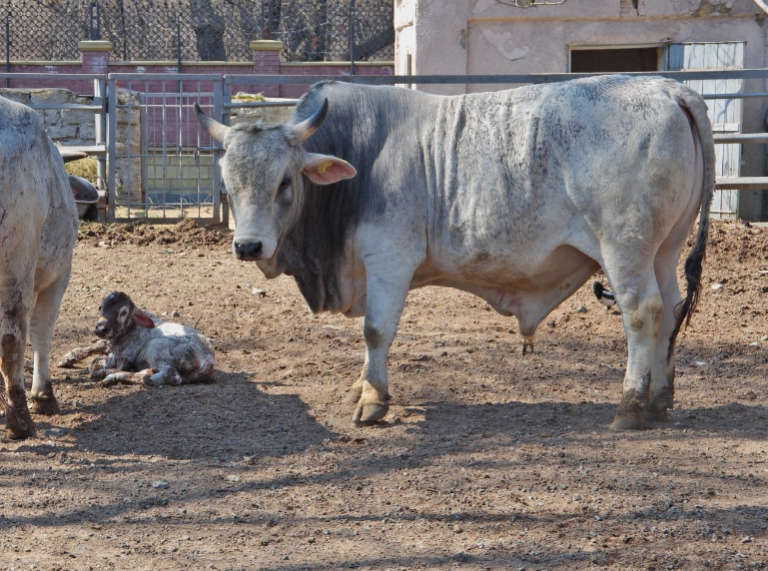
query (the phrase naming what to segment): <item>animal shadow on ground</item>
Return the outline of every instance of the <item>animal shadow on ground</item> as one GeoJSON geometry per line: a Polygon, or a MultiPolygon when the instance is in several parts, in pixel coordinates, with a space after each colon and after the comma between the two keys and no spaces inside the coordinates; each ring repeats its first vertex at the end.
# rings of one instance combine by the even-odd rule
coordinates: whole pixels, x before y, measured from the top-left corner
{"type": "MultiPolygon", "coordinates": [[[[250,381],[248,373],[232,373],[215,371],[213,383],[154,388],[118,386],[108,389],[90,383],[92,390],[107,390],[111,393],[104,401],[77,407],[76,412],[87,419],[67,432],[76,438],[74,447],[108,455],[150,455],[176,460],[210,459],[215,461],[276,456],[301,451],[332,436],[324,427],[318,425],[307,413],[307,405],[295,396],[267,394],[250,381]]],[[[37,417],[38,429],[46,433],[47,421],[56,426],[56,419],[37,417]]]]}

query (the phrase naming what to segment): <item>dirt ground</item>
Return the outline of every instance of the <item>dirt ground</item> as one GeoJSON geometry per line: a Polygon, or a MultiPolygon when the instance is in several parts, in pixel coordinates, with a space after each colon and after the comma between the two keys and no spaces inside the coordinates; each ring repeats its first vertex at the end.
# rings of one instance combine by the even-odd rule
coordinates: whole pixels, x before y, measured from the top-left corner
{"type": "Polygon", "coordinates": [[[391,411],[383,424],[361,429],[351,424],[352,406],[340,402],[362,366],[363,348],[359,322],[338,316],[311,316],[290,277],[266,281],[255,266],[232,259],[228,235],[186,223],[180,227],[84,226],[75,253],[73,275],[56,328],[52,359],[89,342],[101,299],[111,290],[126,290],[141,308],[199,328],[213,339],[218,361],[214,384],[153,389],[123,386],[105,388],[89,380],[85,370],[51,368],[62,415],[36,418],[39,436],[23,442],[0,441],[0,570],[328,570],[495,569],[522,570],[641,569],[649,570],[758,569],[768,568],[768,442],[768,230],[733,223],[717,223],[711,232],[701,305],[679,343],[675,410],[668,425],[641,432],[617,433],[608,429],[620,397],[626,346],[619,317],[596,303],[587,285],[548,317],[539,329],[535,354],[523,357],[515,320],[498,316],[480,300],[453,290],[428,288],[411,293],[390,358],[391,411]]]}

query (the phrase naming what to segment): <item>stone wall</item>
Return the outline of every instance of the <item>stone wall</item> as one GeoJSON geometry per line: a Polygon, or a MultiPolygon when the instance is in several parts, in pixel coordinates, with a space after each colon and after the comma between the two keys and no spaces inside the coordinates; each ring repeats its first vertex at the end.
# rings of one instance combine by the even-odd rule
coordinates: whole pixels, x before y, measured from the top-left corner
{"type": "MultiPolygon", "coordinates": [[[[117,204],[130,204],[137,205],[143,202],[143,195],[141,185],[141,135],[140,114],[136,112],[129,115],[122,111],[118,113],[118,121],[116,137],[118,158],[116,168],[116,192],[117,204]]],[[[37,109],[38,113],[43,119],[46,132],[53,141],[62,146],[93,146],[95,142],[95,116],[94,111],[66,109],[37,109]]],[[[32,89],[0,88],[0,96],[27,105],[53,105],[70,104],[93,105],[93,97],[81,96],[66,89],[50,88],[32,89]]],[[[131,104],[139,105],[139,95],[122,92],[118,96],[119,104],[126,105],[130,97],[131,104]]],[[[100,188],[106,188],[106,180],[96,185],[100,188]]]]}

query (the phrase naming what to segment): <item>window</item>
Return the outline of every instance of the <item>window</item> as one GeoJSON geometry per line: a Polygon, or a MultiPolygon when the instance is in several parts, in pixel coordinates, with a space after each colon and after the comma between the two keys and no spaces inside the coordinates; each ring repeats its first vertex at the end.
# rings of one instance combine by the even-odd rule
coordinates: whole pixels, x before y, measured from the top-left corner
{"type": "Polygon", "coordinates": [[[663,47],[637,47],[633,48],[587,49],[571,49],[571,73],[607,73],[630,72],[657,71],[661,69],[660,63],[663,47]]]}

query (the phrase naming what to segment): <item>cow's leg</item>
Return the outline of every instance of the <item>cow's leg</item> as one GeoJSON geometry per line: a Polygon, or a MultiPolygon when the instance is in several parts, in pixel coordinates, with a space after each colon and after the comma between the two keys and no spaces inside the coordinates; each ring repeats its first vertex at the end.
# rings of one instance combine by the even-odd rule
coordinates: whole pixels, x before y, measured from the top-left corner
{"type": "Polygon", "coordinates": [[[649,395],[649,416],[652,421],[667,421],[667,410],[673,408],[674,396],[675,350],[675,341],[672,337],[674,332],[676,319],[675,312],[682,300],[677,279],[676,268],[680,252],[679,250],[656,256],[655,271],[663,303],[663,308],[652,369],[652,378],[649,395]]]}
{"type": "Polygon", "coordinates": [[[58,367],[63,368],[70,368],[76,363],[81,361],[90,356],[107,354],[109,351],[109,341],[102,339],[87,347],[73,349],[63,356],[58,363],[58,367]]]}
{"type": "Polygon", "coordinates": [[[5,385],[0,398],[4,407],[7,436],[12,439],[20,439],[35,435],[35,428],[27,404],[23,378],[24,354],[27,335],[27,317],[31,303],[31,296],[24,293],[32,290],[32,276],[30,275],[25,287],[21,287],[19,282],[12,278],[6,278],[0,293],[0,371],[5,381],[5,385]]]}
{"type": "Polygon", "coordinates": [[[369,260],[366,264],[366,311],[363,328],[366,347],[366,366],[364,366],[361,393],[353,418],[356,424],[372,424],[383,418],[388,411],[388,396],[387,359],[389,349],[394,339],[413,273],[406,263],[394,268],[388,263],[379,265],[369,260]]]}
{"type": "Polygon", "coordinates": [[[61,300],[68,283],[70,271],[67,272],[47,288],[38,293],[35,304],[30,317],[30,338],[32,346],[34,359],[34,368],[31,395],[31,412],[40,414],[52,415],[60,412],[59,406],[53,392],[49,371],[50,347],[54,324],[57,319],[61,300]]]}
{"type": "MultiPolygon", "coordinates": [[[[611,426],[615,429],[639,429],[644,427],[648,416],[649,392],[652,375],[652,371],[663,308],[662,300],[652,266],[648,264],[631,264],[631,259],[625,255],[626,263],[612,264],[611,258],[606,259],[605,270],[617,297],[617,302],[622,311],[622,320],[628,346],[628,358],[623,387],[623,395],[615,418],[611,426]]],[[[639,245],[635,251],[642,251],[643,247],[639,245]]]]}

